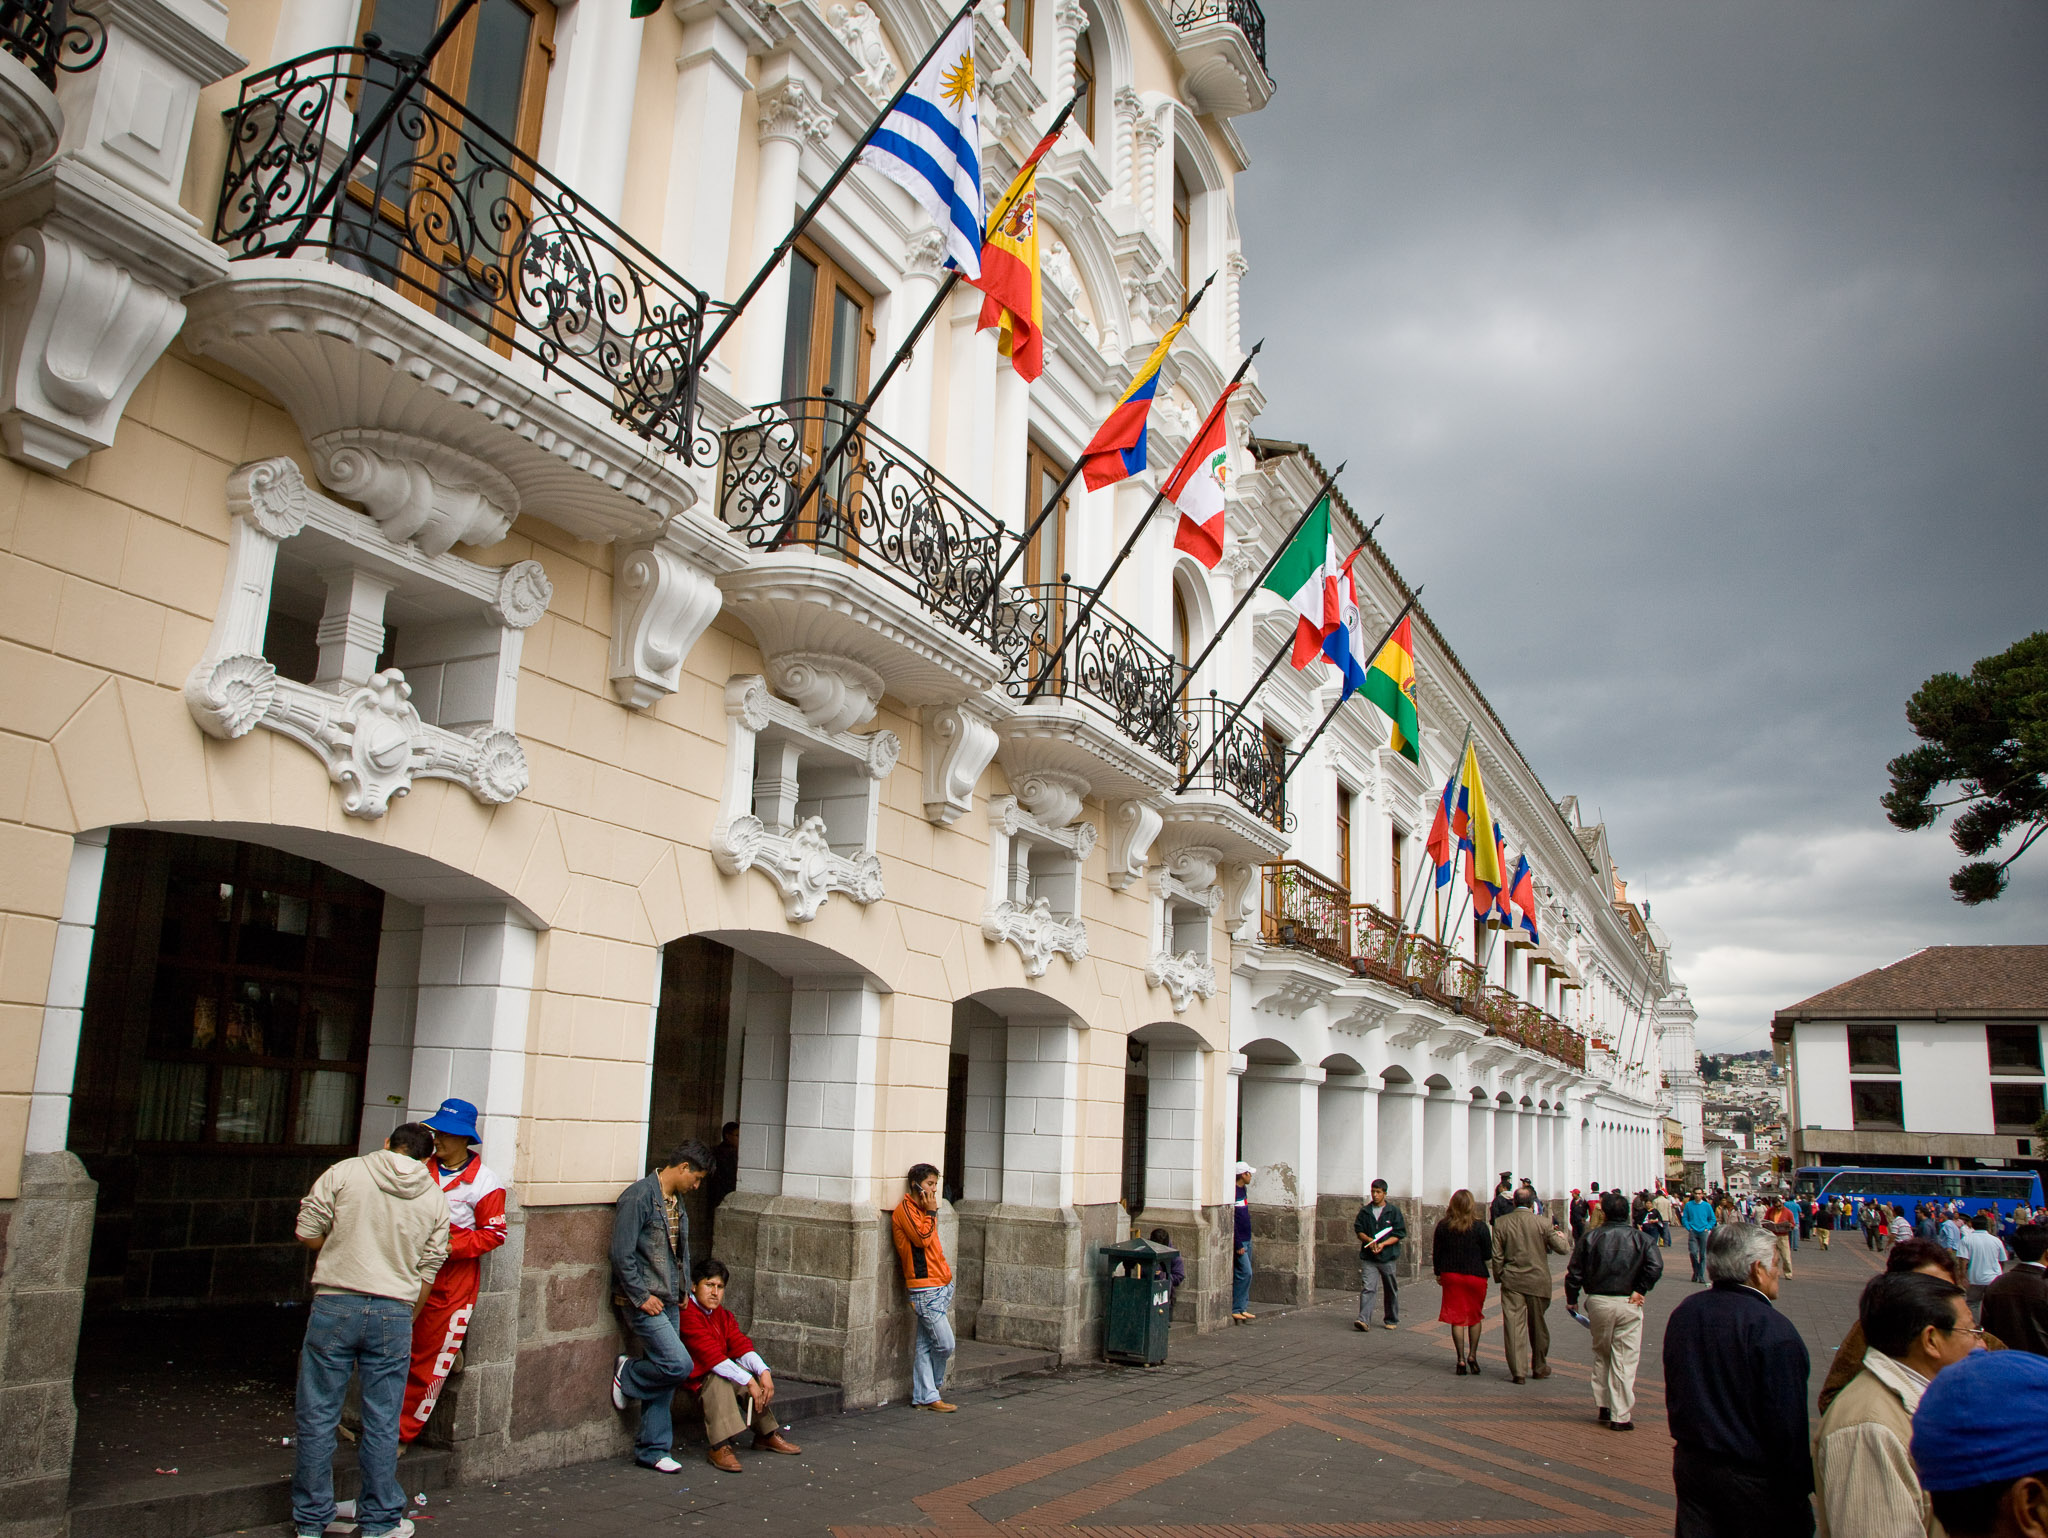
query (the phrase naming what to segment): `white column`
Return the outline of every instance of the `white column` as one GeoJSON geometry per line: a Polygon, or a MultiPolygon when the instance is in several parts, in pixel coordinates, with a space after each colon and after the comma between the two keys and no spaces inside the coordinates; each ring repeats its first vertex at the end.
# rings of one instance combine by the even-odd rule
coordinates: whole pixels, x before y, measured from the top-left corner
{"type": "Polygon", "coordinates": [[[982,297],[979,291],[959,285],[935,329],[946,335],[949,355],[944,472],[981,505],[990,507],[994,482],[995,362],[994,333],[981,334],[977,329],[982,297]]]}
{"type": "Polygon", "coordinates": [[[414,1118],[429,1114],[450,1095],[467,1099],[480,1109],[479,1127],[494,1168],[516,1180],[517,1129],[522,1112],[527,1036],[537,937],[506,905],[486,904],[427,904],[423,913],[413,1051],[407,1103],[414,1118]]]}
{"type": "Polygon", "coordinates": [[[1241,299],[1243,281],[1250,265],[1240,250],[1233,249],[1224,258],[1225,297],[1223,335],[1225,358],[1234,359],[1242,356],[1241,299]]]}
{"type": "Polygon", "coordinates": [[[274,55],[281,62],[313,51],[351,45],[357,38],[359,0],[295,0],[281,9],[273,44],[274,55]]]}
{"type": "Polygon", "coordinates": [[[1384,1083],[1376,1099],[1379,1118],[1378,1165],[1370,1178],[1386,1179],[1392,1199],[1412,1206],[1424,1200],[1425,1136],[1424,1094],[1414,1083],[1384,1083]]]}
{"type": "Polygon", "coordinates": [[[1243,1079],[1243,1159],[1256,1167],[1249,1194],[1254,1205],[1313,1208],[1317,1190],[1319,1088],[1326,1074],[1313,1065],[1253,1063],[1243,1079]]]}
{"type": "Polygon", "coordinates": [[[407,1119],[419,988],[424,909],[387,894],[383,906],[357,1152],[367,1153],[380,1149],[395,1126],[407,1119]]]}
{"type": "Polygon", "coordinates": [[[788,1107],[783,1160],[783,1195],[868,1206],[878,1199],[872,1170],[875,1118],[877,1049],[880,1036],[881,996],[861,978],[805,978],[792,982],[789,1015],[788,1107]]]}
{"type": "MultiPolygon", "coordinates": [[[[729,271],[731,230],[745,93],[749,88],[746,45],[718,11],[710,9],[686,24],[676,63],[678,75],[660,255],[688,280],[717,298],[737,291],[729,271]]],[[[731,377],[730,349],[721,349],[722,369],[728,383],[731,377]]],[[[766,250],[786,232],[787,222],[776,228],[766,250]]]]}
{"type": "MultiPolygon", "coordinates": [[[[616,220],[622,207],[644,25],[625,8],[595,0],[580,0],[561,9],[556,39],[557,63],[551,73],[540,159],[589,206],[616,220]]],[[[684,270],[687,277],[716,293],[717,288],[684,270]]]]}
{"type": "Polygon", "coordinates": [[[1515,1116],[1520,1171],[1526,1172],[1533,1183],[1538,1182],[1541,1163],[1541,1127],[1544,1116],[1532,1105],[1526,1108],[1518,1107],[1515,1116]]]}
{"type": "Polygon", "coordinates": [[[1468,1187],[1483,1208],[1489,1200],[1499,1165],[1495,1157],[1495,1133],[1496,1117],[1494,1103],[1490,1096],[1467,1097],[1467,1162],[1466,1178],[1460,1183],[1468,1187]]]}
{"type": "Polygon", "coordinates": [[[738,1118],[742,1125],[738,1183],[739,1190],[773,1196],[782,1194],[789,1095],[791,990],[788,980],[743,956],[734,956],[732,1018],[743,1034],[738,1118]]]}
{"type": "Polygon", "coordinates": [[[24,1153],[60,1152],[66,1148],[72,1095],[82,1028],[82,1016],[109,833],[104,828],[75,835],[47,983],[24,1153]]]}
{"type": "MultiPolygon", "coordinates": [[[[887,428],[917,455],[931,458],[935,355],[944,342],[946,328],[941,315],[919,343],[906,366],[901,386],[885,393],[880,409],[886,414],[887,428]]],[[[910,237],[906,251],[904,278],[890,301],[895,334],[889,341],[890,356],[929,306],[941,277],[944,248],[944,233],[930,224],[910,237]]]]}
{"type": "Polygon", "coordinates": [[[1323,1192],[1363,1197],[1368,1193],[1378,1155],[1378,1098],[1370,1078],[1363,1074],[1329,1074],[1321,1089],[1318,1104],[1318,1189],[1323,1192]]]}
{"type": "MultiPolygon", "coordinates": [[[[781,72],[757,92],[759,151],[750,270],[759,269],[787,233],[797,212],[801,152],[806,140],[822,142],[831,119],[815,91],[800,77],[788,73],[787,57],[772,62],[781,72]]],[[[735,390],[744,405],[758,406],[780,398],[788,299],[788,263],[785,259],[758,291],[741,323],[742,345],[735,390]]]]}
{"type": "Polygon", "coordinates": [[[1006,1205],[1061,1209],[1073,1203],[1074,1171],[1073,1152],[1077,1120],[1080,1031],[1068,1020],[1036,1022],[1012,1018],[1007,1030],[1007,1067],[1003,1154],[1002,1200],[1006,1205]]]}
{"type": "Polygon", "coordinates": [[[1075,87],[1074,70],[1077,37],[1087,24],[1087,12],[1082,0],[1057,0],[1054,10],[1056,41],[1054,87],[1050,98],[1056,109],[1071,97],[1075,87]]]}
{"type": "Polygon", "coordinates": [[[987,506],[1000,524],[1020,532],[1037,509],[1026,509],[1026,465],[1029,419],[1029,385],[1018,375],[1010,362],[998,354],[994,384],[993,482],[987,506]]]}
{"type": "Polygon", "coordinates": [[[963,1200],[997,1202],[1003,1199],[1007,1050],[1005,1025],[999,1021],[991,1024],[978,1024],[968,1029],[968,1069],[967,1076],[961,1188],[963,1200]]]}
{"type": "Polygon", "coordinates": [[[1202,1169],[1205,1052],[1197,1048],[1167,1048],[1154,1044],[1147,1049],[1148,1088],[1146,1146],[1146,1210],[1183,1209],[1198,1214],[1208,1196],[1202,1169]]]}
{"type": "Polygon", "coordinates": [[[1467,1186],[1468,1141],[1470,1100],[1447,1088],[1429,1091],[1423,1105],[1423,1184],[1420,1191],[1421,1200],[1438,1205],[1445,1203],[1454,1190],[1467,1186]]]}

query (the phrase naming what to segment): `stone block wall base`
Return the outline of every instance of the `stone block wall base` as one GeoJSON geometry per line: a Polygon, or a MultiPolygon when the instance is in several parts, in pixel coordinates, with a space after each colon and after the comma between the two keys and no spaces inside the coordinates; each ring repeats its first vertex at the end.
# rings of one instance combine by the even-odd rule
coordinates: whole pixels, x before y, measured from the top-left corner
{"type": "Polygon", "coordinates": [[[976,1323],[976,1339],[1058,1353],[1063,1363],[1094,1360],[1100,1353],[1102,1281],[1106,1269],[1098,1248],[1123,1236],[1124,1213],[1116,1203],[1047,1209],[998,1203],[985,1219],[981,1301],[976,1323]]]}
{"type": "Polygon", "coordinates": [[[1431,1270],[1432,1236],[1436,1225],[1447,1213],[1447,1203],[1424,1204],[1419,1202],[1403,1208],[1408,1223],[1409,1239],[1404,1246],[1403,1259],[1397,1270],[1402,1280],[1414,1280],[1431,1270]]]}
{"type": "Polygon", "coordinates": [[[1354,1223],[1361,1208],[1365,1204],[1363,1196],[1344,1194],[1319,1194],[1316,1206],[1314,1264],[1315,1285],[1318,1289],[1355,1290],[1360,1282],[1360,1254],[1354,1223]]]}
{"type": "Polygon", "coordinates": [[[512,1304],[476,1314],[470,1339],[478,1345],[451,1391],[459,1396],[450,1430],[503,1425],[502,1435],[472,1438],[457,1450],[457,1477],[475,1481],[623,1453],[631,1447],[632,1420],[611,1409],[607,1381],[624,1337],[611,1306],[609,1247],[614,1209],[608,1204],[520,1208],[508,1202],[508,1226],[514,1237],[484,1262],[483,1297],[495,1300],[516,1287],[512,1304]],[[500,1358],[503,1331],[511,1333],[510,1364],[500,1358]],[[505,1395],[504,1422],[497,1421],[497,1395],[505,1395]]]}
{"type": "Polygon", "coordinates": [[[1312,1303],[1315,1280],[1315,1208],[1255,1204],[1251,1206],[1253,1235],[1252,1250],[1254,1269],[1251,1293],[1252,1302],[1290,1306],[1306,1306],[1312,1303]]]}
{"type": "Polygon", "coordinates": [[[1204,1334],[1227,1326],[1230,1310],[1232,1278],[1231,1207],[1221,1204],[1198,1210],[1145,1208],[1131,1224],[1145,1235],[1155,1228],[1166,1228],[1182,1258],[1187,1272],[1174,1306],[1174,1326],[1204,1334]]]}
{"type": "Polygon", "coordinates": [[[0,1538],[53,1538],[64,1530],[76,1417],[72,1386],[97,1193],[97,1187],[74,1154],[59,1152],[24,1156],[19,1199],[0,1205],[0,1419],[7,1447],[0,1457],[0,1538]]]}
{"type": "Polygon", "coordinates": [[[998,1204],[986,1201],[964,1201],[952,1205],[951,1212],[956,1225],[957,1241],[947,1247],[955,1279],[953,1321],[956,1337],[962,1339],[978,1339],[978,1318],[985,1288],[984,1274],[988,1218],[998,1204]]]}

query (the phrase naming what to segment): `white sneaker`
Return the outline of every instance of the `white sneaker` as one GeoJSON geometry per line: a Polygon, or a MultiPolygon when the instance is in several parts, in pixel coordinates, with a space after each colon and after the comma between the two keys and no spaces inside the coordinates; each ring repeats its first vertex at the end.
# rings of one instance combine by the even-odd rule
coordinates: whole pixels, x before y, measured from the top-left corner
{"type": "Polygon", "coordinates": [[[665,1455],[653,1463],[641,1465],[657,1472],[665,1474],[672,1474],[680,1471],[683,1465],[672,1457],[665,1455]]]}
{"type": "Polygon", "coordinates": [[[414,1538],[415,1526],[410,1519],[401,1518],[395,1526],[379,1534],[365,1534],[365,1538],[414,1538]]]}
{"type": "Polygon", "coordinates": [[[629,1360],[628,1356],[621,1354],[616,1359],[615,1370],[611,1380],[610,1391],[611,1401],[615,1409],[622,1412],[627,1409],[628,1401],[621,1384],[622,1375],[629,1360]]]}

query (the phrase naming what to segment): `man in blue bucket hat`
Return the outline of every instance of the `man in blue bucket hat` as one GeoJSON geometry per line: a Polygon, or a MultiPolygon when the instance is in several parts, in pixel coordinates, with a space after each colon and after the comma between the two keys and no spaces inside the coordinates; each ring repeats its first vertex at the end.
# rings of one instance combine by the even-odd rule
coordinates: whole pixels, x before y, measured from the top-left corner
{"type": "Polygon", "coordinates": [[[2048,1538],[2048,1360],[2020,1349],[1995,1352],[1977,1351],[1943,1370],[1923,1392],[1912,1423],[1911,1454],[1935,1516],[1951,1538],[2048,1538]]]}
{"type": "Polygon", "coordinates": [[[400,1419],[401,1445],[409,1445],[423,1431],[447,1382],[467,1332],[480,1287],[481,1257],[505,1243],[507,1189],[503,1181],[483,1164],[475,1148],[481,1141],[474,1104],[452,1097],[421,1123],[434,1134],[435,1152],[426,1169],[446,1195],[450,1211],[449,1256],[413,1325],[411,1364],[400,1419]]]}

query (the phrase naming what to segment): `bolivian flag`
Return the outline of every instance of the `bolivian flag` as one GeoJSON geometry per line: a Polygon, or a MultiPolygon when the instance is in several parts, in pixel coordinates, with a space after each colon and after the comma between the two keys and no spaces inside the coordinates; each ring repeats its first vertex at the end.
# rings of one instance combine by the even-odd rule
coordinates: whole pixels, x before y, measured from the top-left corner
{"type": "Polygon", "coordinates": [[[1411,619],[1404,616],[1368,669],[1362,693],[1388,716],[1393,725],[1389,747],[1419,765],[1419,725],[1411,619]]]}
{"type": "Polygon", "coordinates": [[[1043,138],[1026,159],[1001,202],[982,249],[980,277],[967,280],[985,293],[977,330],[998,329],[998,350],[1011,361],[1018,375],[1028,382],[1040,376],[1043,368],[1042,303],[1035,181],[1038,162],[1060,138],[1057,130],[1043,138]]]}

